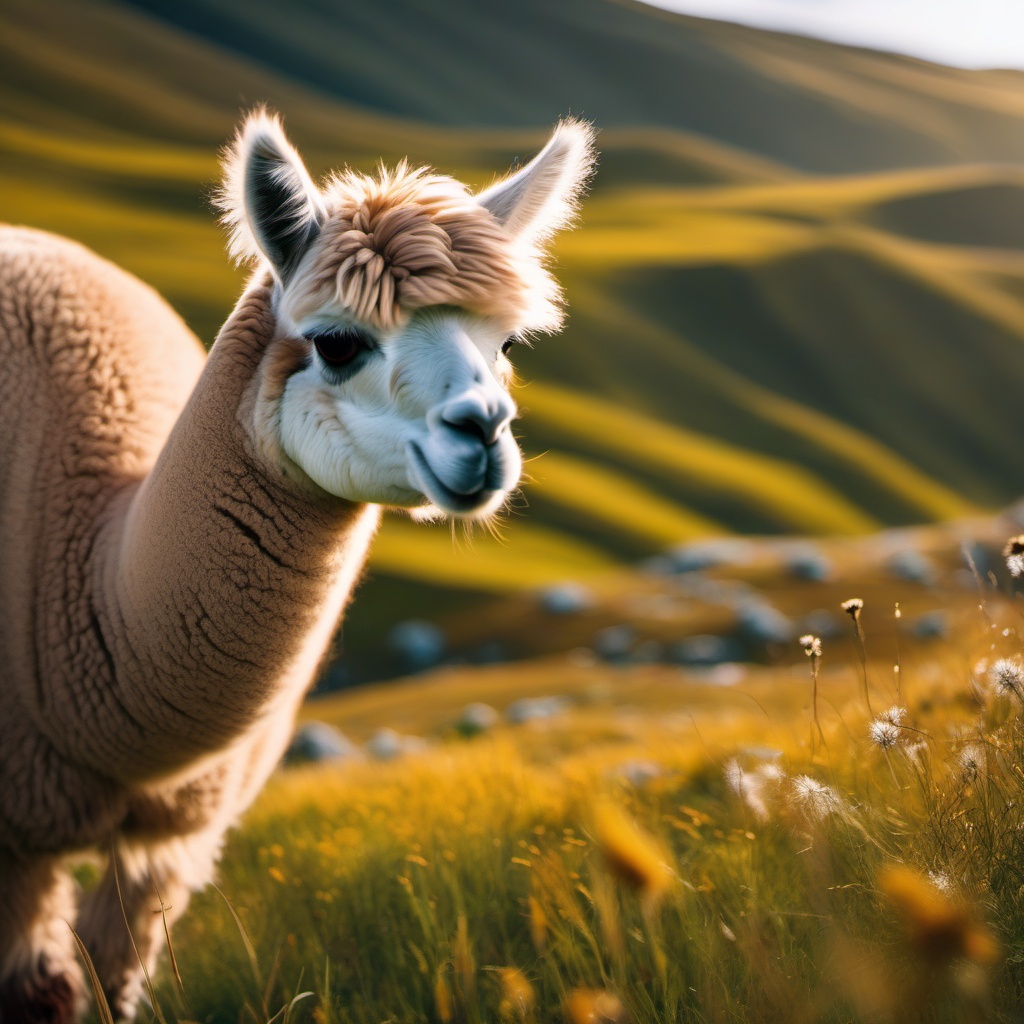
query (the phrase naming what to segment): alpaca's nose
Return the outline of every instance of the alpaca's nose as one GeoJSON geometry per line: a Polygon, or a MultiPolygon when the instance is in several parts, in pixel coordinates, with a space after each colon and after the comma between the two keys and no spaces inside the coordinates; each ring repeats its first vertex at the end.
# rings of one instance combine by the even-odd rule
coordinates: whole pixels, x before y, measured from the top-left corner
{"type": "Polygon", "coordinates": [[[505,393],[488,393],[481,389],[475,388],[445,404],[441,410],[441,420],[451,428],[479,439],[487,446],[494,444],[515,413],[515,405],[505,393]]]}

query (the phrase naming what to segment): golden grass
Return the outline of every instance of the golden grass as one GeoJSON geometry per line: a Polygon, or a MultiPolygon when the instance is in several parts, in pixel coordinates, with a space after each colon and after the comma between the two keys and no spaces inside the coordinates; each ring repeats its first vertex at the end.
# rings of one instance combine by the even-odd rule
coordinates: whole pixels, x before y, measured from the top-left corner
{"type": "MultiPolygon", "coordinates": [[[[1004,950],[1024,928],[1024,910],[1009,862],[1021,818],[1015,765],[1024,746],[1018,708],[990,697],[981,712],[959,667],[961,651],[915,649],[897,742],[884,751],[870,741],[857,670],[825,643],[822,682],[823,743],[812,758],[809,747],[810,675],[807,666],[753,669],[742,685],[728,690],[652,667],[617,670],[562,661],[481,671],[449,670],[426,682],[365,689],[306,710],[343,723],[357,739],[382,724],[418,726],[434,746],[403,761],[288,770],[275,778],[228,846],[222,886],[264,966],[256,988],[234,918],[219,895],[205,893],[174,936],[187,994],[200,1017],[218,1021],[261,1019],[259,1007],[284,1006],[302,978],[317,994],[316,1021],[566,1021],[604,1006],[605,1019],[660,1024],[669,1019],[902,1021],[994,1019],[1014,1006],[1020,984],[1004,950]],[[496,703],[545,689],[571,696],[573,709],[555,721],[500,728],[470,742],[451,730],[458,703],[470,696],[496,703]],[[964,777],[962,752],[967,741],[987,747],[982,773],[964,777]]],[[[997,653],[1019,644],[1011,608],[989,604],[988,613],[1002,630],[997,653]]],[[[894,699],[883,660],[869,667],[877,707],[894,699]]],[[[979,625],[954,644],[984,651],[992,631],[979,625]]],[[[160,998],[173,999],[168,979],[160,998]]]]}

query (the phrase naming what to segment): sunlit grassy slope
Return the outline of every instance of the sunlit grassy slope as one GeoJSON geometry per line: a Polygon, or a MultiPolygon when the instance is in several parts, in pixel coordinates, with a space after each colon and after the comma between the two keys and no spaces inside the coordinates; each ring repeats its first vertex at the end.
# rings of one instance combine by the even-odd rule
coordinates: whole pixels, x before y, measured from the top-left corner
{"type": "Polygon", "coordinates": [[[1012,213],[1024,204],[1024,136],[1013,125],[1024,109],[1024,78],[1014,74],[960,72],[898,58],[670,15],[632,3],[547,4],[347,5],[329,15],[318,5],[179,4],[10,0],[0,14],[0,217],[77,237],[159,287],[209,342],[242,284],[244,275],[229,266],[206,199],[216,179],[216,148],[228,137],[240,108],[265,99],[280,109],[316,173],[346,161],[362,167],[408,154],[480,184],[543,141],[541,126],[567,110],[594,116],[603,127],[601,168],[580,229],[560,240],[555,253],[572,312],[567,331],[515,356],[523,383],[521,432],[532,479],[495,538],[482,531],[453,548],[449,530],[389,524],[375,551],[377,577],[433,580],[442,590],[505,591],[587,573],[681,540],[719,531],[859,533],[883,524],[949,518],[1014,497],[1024,394],[1024,228],[1012,213]]]}
{"type": "MultiPolygon", "coordinates": [[[[515,1022],[519,1024],[663,1024],[667,1021],[921,1022],[1017,1020],[1024,949],[1020,767],[1024,744],[1019,605],[979,578],[975,589],[956,577],[955,530],[935,529],[823,546],[836,571],[828,582],[787,582],[769,550],[711,574],[719,586],[755,586],[799,616],[821,602],[838,614],[839,596],[863,595],[864,677],[852,619],[810,661],[794,640],[763,665],[732,666],[731,676],[661,664],[613,663],[561,653],[488,668],[451,667],[409,680],[308,702],[303,716],[332,722],[360,745],[384,727],[417,739],[420,747],[390,762],[355,760],[281,771],[228,842],[218,889],[204,891],[173,936],[184,999],[166,969],[157,987],[158,1002],[170,1020],[266,1021],[303,991],[292,1019],[345,1022],[515,1022]],[[558,713],[519,724],[508,717],[472,736],[457,727],[464,705],[482,699],[500,711],[523,697],[563,700],[558,713]],[[878,567],[879,554],[909,553],[926,547],[936,563],[933,585],[898,580],[878,567]],[[939,610],[953,626],[947,638],[922,636],[912,625],[925,610],[939,610]],[[998,658],[1008,658],[1010,688],[996,683],[998,658]]],[[[653,603],[655,585],[689,618],[666,623],[678,636],[693,632],[708,609],[679,597],[677,581],[618,577],[599,590],[600,604],[645,606],[648,629],[666,628],[653,603]]],[[[973,524],[994,536],[1011,524],[973,524]]],[[[501,614],[514,619],[526,609],[509,604],[501,614]]],[[[562,643],[577,624],[561,618],[562,643]]],[[[544,629],[520,619],[514,629],[544,629]]]]}

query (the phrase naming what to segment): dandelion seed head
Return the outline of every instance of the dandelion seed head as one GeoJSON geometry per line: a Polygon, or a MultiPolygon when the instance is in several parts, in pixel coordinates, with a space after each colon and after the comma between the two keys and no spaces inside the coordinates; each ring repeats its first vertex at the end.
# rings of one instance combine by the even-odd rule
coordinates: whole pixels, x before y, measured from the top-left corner
{"type": "Polygon", "coordinates": [[[879,717],[869,725],[869,734],[872,741],[875,745],[884,750],[889,750],[899,745],[900,739],[900,727],[891,721],[879,717]]]}
{"type": "Polygon", "coordinates": [[[907,710],[904,706],[894,705],[879,715],[878,720],[890,723],[896,726],[902,726],[907,714],[907,710]]]}
{"type": "Polygon", "coordinates": [[[1007,558],[1017,555],[1024,555],[1024,534],[1008,538],[1003,550],[1003,556],[1007,558]]]}
{"type": "Polygon", "coordinates": [[[763,763],[752,771],[745,773],[735,758],[726,763],[724,771],[726,783],[760,821],[768,821],[771,816],[770,802],[778,800],[781,787],[787,777],[785,772],[777,765],[772,763],[763,763]]]}
{"type": "Polygon", "coordinates": [[[780,782],[786,778],[786,774],[780,766],[774,763],[767,762],[762,764],[756,769],[754,774],[762,780],[766,782],[780,782]]]}
{"type": "Polygon", "coordinates": [[[820,658],[822,655],[822,646],[820,638],[810,634],[799,637],[799,643],[808,657],[815,658],[820,658]]]}
{"type": "Polygon", "coordinates": [[[989,670],[989,680],[992,687],[998,694],[1009,695],[1014,695],[1021,698],[1024,693],[1024,667],[1016,658],[1003,658],[996,661],[989,670]]]}
{"type": "Polygon", "coordinates": [[[791,783],[791,793],[794,805],[810,819],[819,820],[841,809],[841,802],[833,790],[807,775],[794,776],[791,783]]]}
{"type": "Polygon", "coordinates": [[[744,774],[737,760],[733,758],[725,765],[724,772],[725,781],[731,790],[739,795],[742,795],[743,782],[744,774]]]}
{"type": "Polygon", "coordinates": [[[1009,538],[1004,546],[1003,555],[1008,569],[1015,578],[1024,575],[1024,534],[1009,538]]]}
{"type": "Polygon", "coordinates": [[[864,604],[863,600],[859,598],[851,598],[842,602],[840,607],[845,612],[855,618],[857,617],[863,608],[864,604]]]}
{"type": "Polygon", "coordinates": [[[965,781],[973,781],[985,767],[985,756],[984,749],[977,744],[970,744],[961,749],[957,759],[961,769],[961,774],[965,781]]]}

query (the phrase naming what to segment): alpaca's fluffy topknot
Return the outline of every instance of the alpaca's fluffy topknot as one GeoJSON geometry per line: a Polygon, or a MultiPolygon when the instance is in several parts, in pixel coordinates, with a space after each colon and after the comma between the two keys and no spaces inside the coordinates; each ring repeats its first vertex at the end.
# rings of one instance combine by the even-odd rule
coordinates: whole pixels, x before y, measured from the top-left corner
{"type": "Polygon", "coordinates": [[[557,288],[535,261],[518,254],[505,229],[474,198],[461,183],[423,168],[413,170],[403,163],[391,171],[382,167],[374,177],[348,172],[332,177],[322,194],[328,212],[319,237],[295,284],[321,300],[326,290],[359,320],[386,329],[398,324],[408,311],[425,306],[449,304],[515,321],[528,320],[530,328],[552,328],[558,324],[557,288]]]}
{"type": "MultiPolygon", "coordinates": [[[[247,118],[224,155],[224,178],[215,201],[229,230],[231,255],[243,262],[274,255],[265,248],[267,237],[286,240],[283,249],[291,249],[288,266],[274,268],[289,275],[289,307],[296,314],[334,300],[359,320],[385,331],[398,325],[413,309],[445,304],[500,318],[512,331],[553,331],[562,324],[561,291],[544,266],[543,242],[552,229],[566,222],[590,165],[591,129],[568,121],[558,128],[545,151],[577,144],[575,183],[563,182],[562,197],[546,214],[553,223],[525,232],[505,223],[500,210],[491,211],[487,199],[495,189],[478,197],[453,178],[402,163],[392,170],[381,166],[373,176],[348,170],[331,177],[322,189],[313,182],[276,116],[260,108],[247,118]],[[248,176],[261,160],[268,187],[284,198],[281,210],[253,210],[248,176]]],[[[521,207],[536,215],[528,201],[521,207]]],[[[555,171],[568,174],[560,162],[555,171]]]]}

